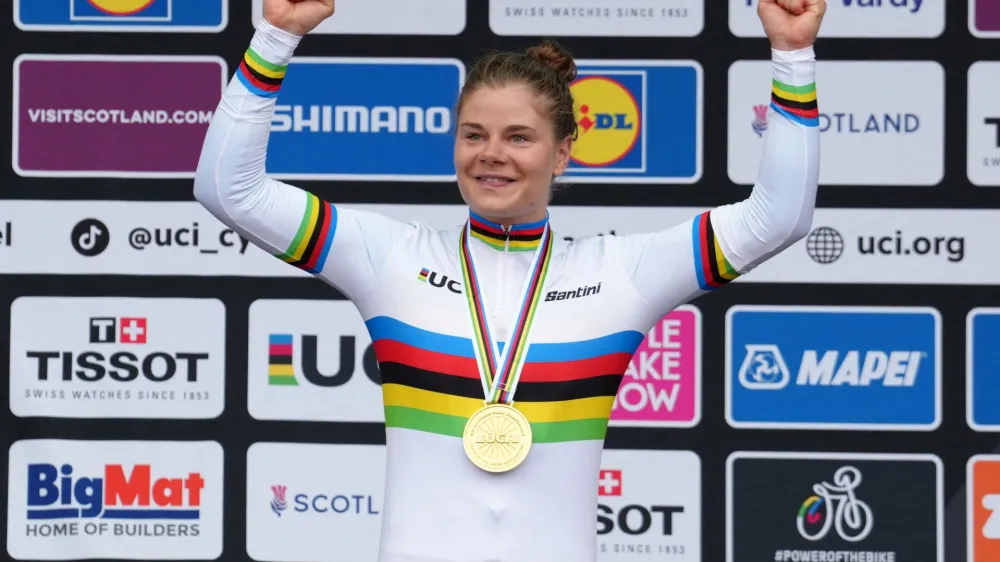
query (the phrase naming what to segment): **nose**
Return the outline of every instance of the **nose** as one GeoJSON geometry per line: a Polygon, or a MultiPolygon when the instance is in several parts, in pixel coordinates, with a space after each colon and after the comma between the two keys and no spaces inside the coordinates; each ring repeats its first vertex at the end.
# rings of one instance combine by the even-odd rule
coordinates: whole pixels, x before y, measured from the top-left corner
{"type": "Polygon", "coordinates": [[[494,137],[484,144],[479,158],[482,163],[489,164],[504,163],[506,160],[506,155],[504,151],[500,140],[494,137]]]}

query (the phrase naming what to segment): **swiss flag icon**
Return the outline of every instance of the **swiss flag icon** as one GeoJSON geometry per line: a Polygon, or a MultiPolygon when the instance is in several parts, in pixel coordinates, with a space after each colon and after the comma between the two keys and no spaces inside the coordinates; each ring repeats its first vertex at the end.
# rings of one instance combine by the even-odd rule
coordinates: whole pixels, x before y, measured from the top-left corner
{"type": "Polygon", "coordinates": [[[621,496],[622,490],[622,470],[606,470],[602,469],[599,473],[598,486],[598,492],[599,496],[621,496]]]}
{"type": "Polygon", "coordinates": [[[125,344],[145,344],[147,339],[147,319],[144,317],[121,317],[119,324],[119,342],[125,344]]]}

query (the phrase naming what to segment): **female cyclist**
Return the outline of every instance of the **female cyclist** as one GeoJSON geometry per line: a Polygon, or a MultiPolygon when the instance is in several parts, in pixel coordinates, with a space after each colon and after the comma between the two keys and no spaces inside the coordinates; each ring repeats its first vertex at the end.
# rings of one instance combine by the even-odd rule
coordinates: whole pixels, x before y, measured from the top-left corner
{"type": "Polygon", "coordinates": [[[194,196],[217,218],[267,252],[324,280],[352,301],[365,320],[376,351],[382,379],[387,451],[379,562],[593,562],[596,558],[595,513],[598,473],[608,419],[621,378],[635,349],[658,319],[682,303],[735,279],[803,237],[810,229],[818,181],[819,139],[812,46],[825,10],[825,0],[759,0],[758,12],[772,47],[773,75],[770,120],[757,182],[747,199],[694,216],[683,224],[648,234],[567,240],[553,234],[547,210],[553,181],[565,171],[578,130],[570,87],[576,71],[571,56],[550,41],[521,53],[490,54],[472,65],[457,104],[454,158],[458,187],[470,211],[464,224],[442,230],[340,207],[266,175],[265,162],[272,114],[289,61],[301,38],[334,12],[334,0],[263,0],[263,18],[209,128],[195,179],[194,196]],[[443,288],[425,282],[431,274],[453,280],[443,288]]]}

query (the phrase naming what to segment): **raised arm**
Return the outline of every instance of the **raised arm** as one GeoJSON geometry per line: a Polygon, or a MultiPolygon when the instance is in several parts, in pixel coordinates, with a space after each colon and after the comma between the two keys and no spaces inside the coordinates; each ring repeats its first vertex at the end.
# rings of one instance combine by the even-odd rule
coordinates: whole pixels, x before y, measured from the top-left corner
{"type": "Polygon", "coordinates": [[[267,177],[265,165],[272,116],[288,64],[302,36],[278,28],[262,19],[233,78],[226,89],[208,130],[195,177],[194,197],[216,217],[265,251],[324,280],[352,299],[360,298],[372,285],[392,245],[411,228],[380,215],[339,208],[302,189],[267,177]]]}
{"type": "Polygon", "coordinates": [[[769,121],[757,180],[748,199],[707,211],[680,225],[655,233],[622,237],[617,243],[626,268],[636,289],[651,306],[662,314],[705,292],[714,290],[744,274],[805,236],[811,227],[818,183],[820,152],[813,48],[788,52],[772,51],[773,79],[769,121]]]}

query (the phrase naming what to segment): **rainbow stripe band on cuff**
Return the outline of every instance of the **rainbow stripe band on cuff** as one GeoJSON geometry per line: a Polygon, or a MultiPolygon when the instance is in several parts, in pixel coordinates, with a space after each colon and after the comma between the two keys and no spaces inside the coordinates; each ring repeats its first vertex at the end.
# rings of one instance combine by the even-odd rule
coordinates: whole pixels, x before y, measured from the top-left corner
{"type": "Polygon", "coordinates": [[[700,290],[711,291],[719,288],[738,278],[740,274],[733,268],[724,255],[711,223],[711,211],[706,211],[695,217],[692,223],[692,239],[694,255],[696,277],[700,290]]]}
{"type": "Polygon", "coordinates": [[[772,84],[771,108],[792,121],[808,127],[818,127],[818,110],[815,83],[799,86],[792,86],[773,79],[772,84]]]}
{"type": "Polygon", "coordinates": [[[287,65],[275,65],[263,59],[251,46],[246,52],[239,66],[237,77],[250,92],[260,97],[272,98],[277,96],[287,69],[287,65]]]}

